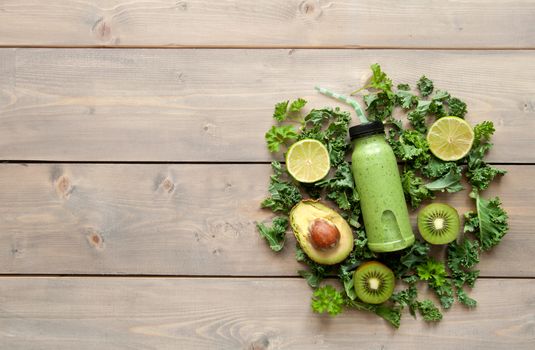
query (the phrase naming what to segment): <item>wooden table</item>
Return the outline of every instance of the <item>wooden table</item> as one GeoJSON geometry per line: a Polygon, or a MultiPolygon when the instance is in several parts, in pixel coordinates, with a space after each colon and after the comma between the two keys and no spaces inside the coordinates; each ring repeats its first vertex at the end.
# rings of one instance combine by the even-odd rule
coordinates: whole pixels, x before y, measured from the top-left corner
{"type": "MultiPolygon", "coordinates": [[[[392,0],[221,0],[83,0],[1,0],[0,9],[0,175],[0,349],[535,349],[535,224],[535,0],[396,1],[392,0]],[[316,83],[343,92],[360,85],[376,61],[397,81],[413,83],[424,73],[440,87],[468,101],[470,121],[493,120],[498,130],[489,160],[510,172],[485,194],[500,195],[510,215],[510,232],[503,244],[481,258],[481,277],[471,295],[480,303],[474,312],[455,306],[437,326],[414,320],[406,313],[399,331],[372,315],[352,311],[336,318],[312,314],[309,305],[311,291],[297,275],[292,240],[281,254],[272,253],[256,232],[255,222],[269,219],[270,214],[259,209],[259,203],[266,194],[270,159],[263,140],[275,101],[302,96],[318,108],[334,102],[313,92],[316,83]]],[[[465,192],[447,198],[463,212],[473,207],[465,192]]]]}

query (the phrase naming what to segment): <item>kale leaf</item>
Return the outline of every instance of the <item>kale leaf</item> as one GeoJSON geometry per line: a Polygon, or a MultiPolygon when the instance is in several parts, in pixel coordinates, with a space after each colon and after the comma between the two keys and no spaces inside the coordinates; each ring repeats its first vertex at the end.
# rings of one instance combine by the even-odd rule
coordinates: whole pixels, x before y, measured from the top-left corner
{"type": "Polygon", "coordinates": [[[298,274],[306,280],[310,287],[317,288],[328,272],[330,272],[331,267],[317,263],[310,259],[305,253],[297,242],[295,255],[297,261],[303,263],[308,266],[309,270],[299,270],[298,274]]]}
{"type": "Polygon", "coordinates": [[[461,170],[458,166],[457,168],[451,169],[448,173],[444,175],[440,178],[432,182],[425,184],[426,188],[432,191],[442,191],[442,192],[446,191],[451,193],[460,191],[464,189],[460,182],[462,177],[461,170]]]}
{"type": "Polygon", "coordinates": [[[479,263],[479,245],[478,241],[467,239],[466,238],[460,243],[455,242],[448,243],[447,254],[447,263],[452,275],[453,283],[455,285],[459,302],[468,307],[475,307],[477,303],[474,299],[470,298],[463,289],[464,284],[470,287],[473,287],[476,279],[479,275],[479,270],[473,270],[473,267],[479,263]]]}
{"type": "Polygon", "coordinates": [[[283,249],[286,235],[286,231],[288,227],[288,217],[278,216],[273,219],[271,228],[262,223],[257,223],[257,227],[262,237],[263,237],[268,241],[269,245],[272,250],[277,252],[283,249]]]}
{"type": "Polygon", "coordinates": [[[389,137],[389,142],[396,156],[407,163],[412,168],[419,169],[427,165],[431,157],[427,141],[424,135],[414,130],[403,130],[397,140],[393,137],[389,137]]]}
{"type": "Polygon", "coordinates": [[[490,138],[495,130],[492,121],[485,121],[474,126],[474,142],[468,155],[467,170],[466,175],[469,182],[474,190],[479,191],[487,189],[491,181],[498,175],[502,175],[506,173],[506,171],[496,168],[487,164],[483,159],[488,150],[492,147],[493,144],[489,142],[490,138]]]}
{"type": "Polygon", "coordinates": [[[405,170],[401,176],[402,186],[407,199],[409,200],[412,207],[416,208],[420,205],[423,200],[430,199],[434,198],[434,194],[431,190],[427,188],[422,178],[416,175],[413,170],[405,170]]]}
{"type": "Polygon", "coordinates": [[[498,197],[488,200],[484,199],[477,192],[474,196],[476,200],[476,212],[469,212],[465,214],[465,222],[464,231],[474,233],[479,242],[481,249],[486,251],[497,245],[508,231],[508,215],[501,206],[501,202],[498,197]]]}
{"type": "Polygon", "coordinates": [[[430,95],[433,91],[434,87],[433,82],[424,75],[419,80],[417,84],[417,87],[420,92],[421,95],[425,97],[430,95]]]}
{"type": "Polygon", "coordinates": [[[279,212],[287,214],[293,206],[299,202],[302,198],[299,188],[292,183],[281,179],[283,172],[282,165],[278,161],[274,161],[271,163],[274,174],[270,178],[270,183],[268,189],[270,196],[262,201],[261,206],[263,208],[268,208],[275,212],[279,212]]]}
{"type": "Polygon", "coordinates": [[[445,309],[450,308],[454,302],[452,282],[448,277],[444,263],[430,258],[423,264],[417,266],[416,270],[420,279],[428,282],[429,287],[434,290],[434,291],[439,298],[440,302],[445,309]]]}
{"type": "Polygon", "coordinates": [[[457,98],[453,97],[448,99],[449,115],[454,116],[456,116],[463,119],[467,112],[467,107],[466,103],[457,98]]]}
{"type": "Polygon", "coordinates": [[[436,322],[440,321],[443,317],[442,313],[440,311],[432,301],[427,299],[420,302],[417,302],[417,307],[424,320],[428,322],[436,322]]]}
{"type": "Polygon", "coordinates": [[[349,210],[354,206],[358,204],[359,197],[355,187],[353,177],[349,163],[344,161],[340,164],[331,178],[327,178],[316,183],[317,186],[328,190],[327,198],[328,198],[336,202],[340,209],[349,210]]]}

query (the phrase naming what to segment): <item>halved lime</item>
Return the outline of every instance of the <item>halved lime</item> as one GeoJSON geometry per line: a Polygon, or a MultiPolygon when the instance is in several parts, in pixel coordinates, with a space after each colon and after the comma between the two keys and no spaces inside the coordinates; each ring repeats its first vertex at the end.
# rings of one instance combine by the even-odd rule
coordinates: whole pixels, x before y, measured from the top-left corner
{"type": "Polygon", "coordinates": [[[445,161],[456,161],[466,156],[471,149],[474,139],[474,133],[472,127],[463,119],[452,116],[447,116],[439,119],[432,124],[427,135],[427,139],[431,152],[438,158],[445,161]]]}
{"type": "Polygon", "coordinates": [[[304,139],[293,144],[289,149],[286,155],[287,169],[291,176],[298,181],[304,183],[312,183],[320,180],[326,176],[330,169],[330,162],[328,150],[323,143],[313,139],[304,139]]]}

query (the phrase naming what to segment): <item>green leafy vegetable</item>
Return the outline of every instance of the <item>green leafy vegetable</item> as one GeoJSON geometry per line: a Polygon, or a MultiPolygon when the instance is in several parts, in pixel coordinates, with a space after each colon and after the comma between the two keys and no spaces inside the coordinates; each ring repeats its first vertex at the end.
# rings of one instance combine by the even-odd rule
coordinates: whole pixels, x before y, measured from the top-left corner
{"type": "Polygon", "coordinates": [[[401,309],[408,307],[411,315],[416,319],[416,309],[425,320],[425,321],[432,322],[436,322],[442,320],[442,315],[440,311],[431,300],[427,300],[419,301],[417,299],[418,294],[417,289],[414,283],[410,283],[408,288],[404,290],[394,293],[390,299],[394,303],[398,304],[401,309]]]}
{"type": "Polygon", "coordinates": [[[427,141],[424,135],[414,130],[404,130],[397,140],[390,140],[391,145],[396,156],[401,159],[407,162],[409,166],[415,169],[419,169],[426,165],[431,157],[427,141]]]}
{"type": "Polygon", "coordinates": [[[417,84],[417,87],[420,92],[421,95],[425,97],[430,95],[433,91],[434,86],[432,81],[427,78],[428,77],[422,76],[419,80],[417,84]]]}
{"type": "Polygon", "coordinates": [[[398,278],[407,276],[410,272],[414,270],[416,266],[425,262],[427,258],[430,248],[429,244],[418,240],[416,240],[414,244],[410,247],[406,249],[400,257],[398,266],[394,266],[393,270],[398,278]]]}
{"type": "Polygon", "coordinates": [[[474,233],[478,240],[482,250],[489,250],[500,242],[508,230],[508,216],[501,206],[501,202],[498,197],[488,200],[482,198],[479,194],[475,194],[477,213],[469,212],[465,214],[466,221],[465,222],[464,231],[474,233]]]}
{"type": "Polygon", "coordinates": [[[344,158],[350,146],[347,141],[349,122],[351,118],[349,113],[342,111],[338,108],[334,109],[330,108],[318,109],[320,110],[313,109],[304,119],[304,126],[298,139],[300,140],[308,138],[315,139],[325,144],[329,152],[331,165],[335,167],[345,160],[344,158]],[[330,123],[327,127],[323,129],[324,123],[330,123]]]}
{"type": "MultiPolygon", "coordinates": [[[[339,276],[341,280],[347,297],[351,300],[355,300],[357,297],[354,286],[354,274],[352,270],[354,269],[353,265],[347,262],[340,266],[340,271],[339,276]]],[[[356,263],[360,264],[360,260],[356,263]]]]}
{"type": "Polygon", "coordinates": [[[330,270],[329,266],[319,264],[313,261],[307,256],[299,245],[300,244],[296,244],[296,261],[306,264],[309,268],[309,270],[299,270],[298,273],[306,280],[310,287],[317,288],[326,275],[330,270]]]}
{"type": "Polygon", "coordinates": [[[443,262],[439,262],[429,258],[426,263],[418,266],[417,271],[419,278],[422,280],[428,281],[428,285],[435,291],[443,307],[447,309],[450,308],[453,303],[453,289],[443,262]]]}
{"type": "Polygon", "coordinates": [[[402,107],[402,108],[406,110],[411,108],[415,106],[418,102],[418,98],[414,95],[412,94],[410,90],[410,86],[407,84],[399,84],[397,87],[398,91],[395,92],[396,99],[395,104],[402,107]]]}
{"type": "Polygon", "coordinates": [[[298,99],[294,101],[290,104],[289,111],[292,112],[298,112],[306,105],[307,101],[301,98],[298,98],[298,99]]]}
{"type": "Polygon", "coordinates": [[[498,175],[502,175],[506,173],[506,171],[493,167],[484,162],[484,156],[493,144],[489,142],[490,138],[495,131],[493,123],[490,121],[485,121],[474,126],[474,142],[471,150],[468,155],[468,164],[466,176],[475,191],[481,191],[487,189],[491,181],[498,175]]]}
{"type": "Polygon", "coordinates": [[[298,270],[299,275],[305,279],[311,288],[318,288],[320,284],[323,279],[323,276],[307,270],[298,270]]]}
{"type": "Polygon", "coordinates": [[[363,89],[370,89],[370,88],[378,90],[363,97],[367,107],[368,116],[370,120],[378,120],[382,121],[388,119],[392,114],[396,101],[396,96],[392,90],[392,81],[381,68],[378,64],[373,64],[371,67],[372,73],[372,77],[369,84],[360,89],[353,92],[352,94],[357,93],[363,89]]]}
{"type": "Polygon", "coordinates": [[[416,108],[407,115],[408,119],[415,130],[424,135],[427,131],[426,120],[426,114],[428,113],[430,105],[431,105],[431,101],[419,100],[416,108]]]}
{"type": "Polygon", "coordinates": [[[467,107],[466,103],[457,98],[453,97],[448,100],[449,111],[449,115],[454,116],[456,116],[462,118],[466,115],[467,111],[467,107]]]}
{"type": "Polygon", "coordinates": [[[398,90],[396,93],[396,104],[401,106],[402,108],[406,110],[412,108],[418,101],[417,97],[413,95],[410,91],[406,90],[398,90]]]}
{"type": "Polygon", "coordinates": [[[364,261],[375,257],[375,254],[368,249],[367,244],[367,239],[364,230],[358,228],[357,233],[357,237],[354,242],[354,248],[348,257],[340,265],[338,275],[343,284],[346,295],[349,299],[354,300],[357,298],[353,282],[354,270],[364,261]]]}
{"type": "Polygon", "coordinates": [[[367,107],[366,110],[368,113],[368,118],[371,120],[377,120],[381,121],[386,120],[391,116],[393,111],[395,102],[395,98],[384,92],[380,92],[376,93],[371,93],[368,95],[364,96],[364,101],[367,107]]]}
{"type": "Polygon", "coordinates": [[[293,139],[296,139],[298,135],[295,129],[292,125],[284,125],[280,126],[272,126],[270,130],[265,134],[266,141],[270,152],[277,152],[280,150],[280,146],[293,139]]]}
{"type": "Polygon", "coordinates": [[[307,101],[301,98],[294,101],[289,105],[289,100],[280,102],[276,104],[274,110],[273,117],[276,121],[281,122],[287,119],[290,115],[298,112],[306,105],[307,101]]]}
{"type": "Polygon", "coordinates": [[[273,118],[279,122],[281,122],[286,119],[287,115],[287,112],[289,101],[283,101],[276,104],[274,109],[273,118]]]}
{"type": "Polygon", "coordinates": [[[372,75],[373,74],[369,85],[368,86],[376,89],[381,90],[387,93],[391,93],[392,83],[391,79],[387,76],[385,72],[383,72],[379,64],[371,64],[372,75]]]}
{"type": "Polygon", "coordinates": [[[479,190],[483,190],[487,189],[489,185],[492,181],[497,175],[502,175],[506,173],[506,171],[494,167],[487,164],[471,169],[467,173],[467,177],[469,181],[473,187],[479,190]]]}
{"type": "Polygon", "coordinates": [[[461,169],[457,167],[456,169],[451,169],[448,173],[444,175],[440,178],[432,182],[425,185],[426,188],[432,191],[442,191],[442,192],[446,191],[451,193],[460,191],[464,189],[460,182],[461,178],[462,178],[461,169]]]}
{"type": "Polygon", "coordinates": [[[262,201],[261,206],[263,208],[268,208],[275,212],[288,213],[292,207],[302,199],[302,196],[298,188],[293,184],[287,181],[283,181],[281,177],[283,173],[282,166],[279,162],[275,161],[271,163],[274,174],[271,177],[268,189],[270,196],[262,201]]]}
{"type": "Polygon", "coordinates": [[[479,275],[479,271],[471,269],[479,262],[479,245],[477,241],[468,239],[464,239],[461,243],[452,242],[448,245],[447,254],[447,263],[452,275],[453,283],[457,290],[457,297],[459,302],[469,307],[475,307],[477,303],[474,299],[470,298],[463,289],[464,284],[473,287],[476,279],[479,275]]]}
{"type": "Polygon", "coordinates": [[[353,177],[349,163],[345,162],[339,165],[334,175],[330,178],[322,180],[315,185],[319,187],[327,189],[329,191],[328,198],[336,202],[341,209],[346,210],[350,210],[352,206],[358,204],[359,198],[354,183],[353,177]]]}
{"type": "Polygon", "coordinates": [[[440,311],[431,300],[424,300],[422,301],[417,303],[417,307],[424,320],[430,322],[436,322],[441,320],[443,316],[441,312],[440,311]]]}
{"type": "Polygon", "coordinates": [[[430,248],[429,244],[417,239],[413,245],[401,251],[389,253],[381,256],[381,260],[393,271],[396,278],[398,279],[411,280],[415,275],[415,270],[417,266],[426,262],[427,261],[430,248]]]}
{"type": "Polygon", "coordinates": [[[418,293],[415,283],[411,283],[408,288],[394,293],[391,297],[390,300],[395,303],[398,304],[401,309],[408,307],[409,309],[409,313],[416,319],[416,311],[418,308],[418,303],[417,299],[418,293]]]}
{"type": "Polygon", "coordinates": [[[384,305],[377,305],[367,304],[357,300],[346,300],[346,306],[357,310],[366,311],[372,312],[381,317],[390,323],[393,327],[398,328],[400,327],[401,314],[400,310],[396,308],[392,308],[384,305]]]}
{"type": "Polygon", "coordinates": [[[476,125],[473,130],[474,132],[474,146],[478,147],[481,143],[486,142],[490,139],[490,137],[494,134],[495,130],[493,123],[494,122],[488,121],[483,121],[483,122],[476,125]]]}
{"type": "Polygon", "coordinates": [[[411,206],[415,208],[418,207],[423,200],[430,199],[434,198],[433,192],[425,186],[423,179],[415,174],[414,170],[405,170],[401,176],[402,186],[405,194],[410,200],[411,206]]]}
{"type": "MultiPolygon", "coordinates": [[[[289,141],[294,140],[299,136],[294,126],[285,124],[287,125],[274,125],[266,132],[265,137],[269,151],[272,152],[279,152],[281,145],[285,144],[289,141]]],[[[290,116],[294,116],[306,105],[307,101],[301,98],[299,98],[292,102],[288,108],[289,101],[283,101],[276,104],[274,110],[273,117],[279,124],[284,121],[290,116]]]]}
{"type": "Polygon", "coordinates": [[[326,285],[319,288],[314,291],[311,303],[312,310],[317,313],[327,313],[332,316],[335,316],[343,312],[343,306],[363,311],[367,311],[375,313],[389,322],[395,327],[398,328],[400,324],[400,320],[401,316],[400,311],[383,305],[375,305],[367,304],[357,300],[351,300],[343,297],[343,294],[330,285],[326,285]]]}
{"type": "Polygon", "coordinates": [[[317,313],[322,313],[327,312],[329,315],[334,316],[340,314],[342,311],[345,303],[342,294],[329,284],[325,286],[321,287],[314,291],[311,304],[313,311],[317,313]]]}
{"type": "Polygon", "coordinates": [[[257,223],[257,227],[262,237],[263,237],[267,240],[269,244],[271,249],[277,252],[281,250],[284,246],[286,234],[286,231],[288,227],[288,218],[286,217],[278,216],[273,219],[271,228],[262,223],[257,223]]]}
{"type": "Polygon", "coordinates": [[[421,169],[423,175],[429,178],[434,179],[441,177],[452,171],[456,173],[462,173],[462,169],[454,162],[447,162],[440,160],[433,156],[432,156],[427,164],[423,167],[421,169]]]}
{"type": "Polygon", "coordinates": [[[437,90],[433,96],[432,97],[431,101],[432,101],[428,111],[429,114],[439,118],[446,116],[447,116],[448,112],[447,114],[444,103],[450,96],[448,92],[440,90],[437,90]]]}
{"type": "MultiPolygon", "coordinates": [[[[461,304],[463,304],[469,308],[472,308],[476,306],[477,305],[477,301],[469,297],[464,290],[459,288],[458,290],[457,288],[457,293],[458,299],[461,304]]],[[[473,278],[477,278],[477,274],[476,276],[473,278]]]]}
{"type": "Polygon", "coordinates": [[[421,280],[431,281],[434,285],[442,285],[445,283],[448,276],[443,263],[436,261],[432,259],[427,259],[426,263],[422,264],[417,267],[417,271],[418,275],[421,280]]]}

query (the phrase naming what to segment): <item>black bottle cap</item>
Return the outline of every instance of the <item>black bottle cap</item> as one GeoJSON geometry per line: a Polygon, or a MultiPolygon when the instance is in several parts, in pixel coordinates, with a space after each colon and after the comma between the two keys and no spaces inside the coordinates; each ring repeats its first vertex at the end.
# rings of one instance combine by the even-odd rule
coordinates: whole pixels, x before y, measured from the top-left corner
{"type": "Polygon", "coordinates": [[[350,139],[353,140],[357,138],[366,136],[374,134],[384,133],[384,126],[382,122],[378,121],[374,121],[362,124],[349,128],[350,139]]]}

